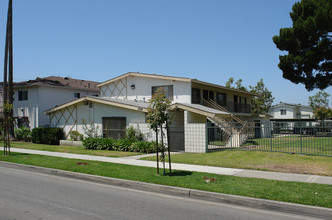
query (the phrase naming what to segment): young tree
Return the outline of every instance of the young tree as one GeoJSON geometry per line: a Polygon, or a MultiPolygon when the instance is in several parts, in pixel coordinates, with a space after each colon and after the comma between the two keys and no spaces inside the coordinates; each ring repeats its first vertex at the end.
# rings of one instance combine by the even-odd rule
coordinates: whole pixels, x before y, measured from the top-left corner
{"type": "Polygon", "coordinates": [[[321,107],[328,107],[329,105],[329,101],[328,97],[331,95],[325,92],[320,91],[315,94],[317,95],[309,96],[309,100],[308,102],[309,104],[313,109],[321,107]]]}
{"type": "Polygon", "coordinates": [[[309,104],[313,109],[313,113],[315,118],[319,120],[323,120],[327,119],[332,116],[332,109],[330,108],[329,107],[329,101],[328,97],[330,97],[330,95],[329,94],[325,92],[319,91],[316,95],[310,96],[309,97],[309,104]]]}
{"type": "Polygon", "coordinates": [[[293,26],[289,28],[281,28],[278,36],[274,36],[273,40],[278,49],[289,52],[287,55],[280,55],[279,58],[280,62],[278,66],[282,70],[284,78],[289,80],[296,84],[300,83],[304,84],[306,89],[310,91],[315,88],[324,89],[332,85],[332,32],[332,0],[303,0],[294,4],[290,16],[293,22],[293,26]]]}
{"type": "MultiPolygon", "coordinates": [[[[148,108],[147,118],[147,122],[149,123],[151,129],[155,131],[156,135],[157,153],[157,172],[159,175],[159,164],[158,147],[159,149],[158,140],[158,133],[160,133],[161,141],[161,150],[162,148],[161,157],[161,161],[163,162],[164,174],[165,176],[165,150],[164,139],[165,135],[164,131],[163,126],[166,126],[166,130],[168,130],[168,126],[171,124],[172,116],[170,112],[171,101],[170,100],[166,98],[164,90],[160,88],[156,92],[152,97],[150,101],[150,105],[148,108]]],[[[168,147],[168,152],[170,152],[170,148],[169,144],[168,147]]],[[[170,153],[169,154],[169,161],[171,161],[170,158],[170,153]]],[[[171,170],[171,163],[170,165],[170,172],[171,170]]]]}
{"type": "Polygon", "coordinates": [[[267,89],[264,84],[263,79],[260,79],[256,86],[249,86],[250,90],[249,89],[250,92],[258,94],[258,96],[256,96],[251,99],[251,103],[252,113],[255,114],[264,114],[268,113],[269,109],[271,106],[273,102],[274,98],[272,95],[272,92],[267,89]]]}

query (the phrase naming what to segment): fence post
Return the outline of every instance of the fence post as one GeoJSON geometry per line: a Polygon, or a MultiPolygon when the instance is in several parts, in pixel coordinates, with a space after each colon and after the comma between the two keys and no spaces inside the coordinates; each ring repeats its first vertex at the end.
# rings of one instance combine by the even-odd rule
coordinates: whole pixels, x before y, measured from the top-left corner
{"type": "Polygon", "coordinates": [[[300,154],[302,154],[302,123],[300,123],[300,154]]]}
{"type": "Polygon", "coordinates": [[[273,146],[272,143],[273,129],[273,122],[268,123],[270,124],[270,145],[271,153],[273,151],[273,147],[271,146],[273,146]]]}

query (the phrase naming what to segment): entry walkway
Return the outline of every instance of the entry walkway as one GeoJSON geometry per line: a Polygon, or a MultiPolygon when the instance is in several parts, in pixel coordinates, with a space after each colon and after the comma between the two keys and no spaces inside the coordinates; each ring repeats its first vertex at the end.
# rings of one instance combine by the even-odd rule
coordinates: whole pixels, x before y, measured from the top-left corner
{"type": "MultiPolygon", "coordinates": [[[[176,163],[172,163],[172,169],[175,170],[190,171],[210,173],[224,175],[229,175],[241,177],[261,178],[266,179],[286,181],[304,182],[311,183],[327,184],[332,185],[332,177],[313,175],[272,172],[252,170],[231,168],[215,167],[209,166],[193,165],[176,163]]],[[[128,157],[118,158],[98,156],[76,154],[68,153],[54,152],[33,150],[16,148],[11,148],[11,152],[17,152],[21,153],[34,154],[59,157],[66,158],[86,160],[107,162],[130,165],[148,167],[156,167],[156,162],[152,161],[138,160],[139,157],[128,157]]],[[[166,163],[166,168],[168,168],[168,163],[166,163]]],[[[4,150],[1,146],[0,150],[4,150]]],[[[159,165],[162,167],[162,164],[159,165]]]]}

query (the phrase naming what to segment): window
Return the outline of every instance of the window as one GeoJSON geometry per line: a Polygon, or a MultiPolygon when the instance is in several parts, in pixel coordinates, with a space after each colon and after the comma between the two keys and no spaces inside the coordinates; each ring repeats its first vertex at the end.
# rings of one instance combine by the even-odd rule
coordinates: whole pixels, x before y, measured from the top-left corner
{"type": "Polygon", "coordinates": [[[163,86],[153,86],[152,89],[152,95],[153,95],[158,91],[156,90],[161,89],[163,90],[166,97],[168,99],[172,101],[173,101],[173,85],[167,85],[163,86]]]}
{"type": "Polygon", "coordinates": [[[23,101],[28,100],[28,91],[26,90],[24,91],[18,91],[18,101],[23,101]]]}
{"type": "Polygon", "coordinates": [[[126,131],[126,117],[104,117],[102,118],[103,126],[103,137],[106,137],[116,139],[120,139],[125,137],[126,131]]]}
{"type": "Polygon", "coordinates": [[[74,93],[74,98],[80,98],[80,93],[74,93]]]}
{"type": "Polygon", "coordinates": [[[192,103],[195,104],[200,104],[201,100],[200,95],[200,89],[194,88],[192,88],[192,103]]]}
{"type": "Polygon", "coordinates": [[[222,93],[217,93],[217,103],[222,106],[226,106],[226,96],[227,98],[226,94],[222,93]]]}
{"type": "Polygon", "coordinates": [[[286,109],[281,109],[280,112],[281,115],[286,115],[286,109]]]}

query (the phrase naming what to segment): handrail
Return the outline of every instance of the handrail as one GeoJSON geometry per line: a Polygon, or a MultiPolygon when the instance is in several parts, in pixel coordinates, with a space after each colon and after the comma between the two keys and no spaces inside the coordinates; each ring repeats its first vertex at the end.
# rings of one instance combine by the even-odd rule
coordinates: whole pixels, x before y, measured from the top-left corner
{"type": "Polygon", "coordinates": [[[209,103],[213,106],[219,110],[229,113],[230,113],[232,118],[236,121],[242,124],[243,126],[244,122],[236,116],[232,114],[227,110],[221,106],[213,100],[210,100],[209,103]]]}

